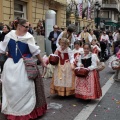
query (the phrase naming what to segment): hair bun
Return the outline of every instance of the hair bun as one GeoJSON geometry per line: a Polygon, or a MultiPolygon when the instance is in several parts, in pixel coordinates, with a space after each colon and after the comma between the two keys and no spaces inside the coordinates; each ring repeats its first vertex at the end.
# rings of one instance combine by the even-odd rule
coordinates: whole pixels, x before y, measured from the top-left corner
{"type": "Polygon", "coordinates": [[[18,20],[14,20],[14,24],[18,24],[18,20]]]}

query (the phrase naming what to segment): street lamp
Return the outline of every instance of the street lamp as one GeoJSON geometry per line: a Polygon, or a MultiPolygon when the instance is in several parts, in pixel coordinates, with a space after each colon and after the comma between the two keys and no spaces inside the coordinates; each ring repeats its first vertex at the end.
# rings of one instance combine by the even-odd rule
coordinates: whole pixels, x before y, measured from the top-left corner
{"type": "Polygon", "coordinates": [[[101,8],[101,6],[98,1],[94,4],[95,6],[95,7],[97,14],[97,19],[96,17],[97,21],[97,27],[96,25],[97,29],[99,24],[98,18],[99,12],[101,8]]]}
{"type": "MultiPolygon", "coordinates": [[[[78,6],[77,0],[69,0],[68,3],[66,13],[66,17],[69,19],[71,16],[73,18],[74,15],[74,19],[75,21],[78,16],[78,11],[77,4],[78,6]]],[[[68,21],[67,23],[69,24],[68,21]]]]}

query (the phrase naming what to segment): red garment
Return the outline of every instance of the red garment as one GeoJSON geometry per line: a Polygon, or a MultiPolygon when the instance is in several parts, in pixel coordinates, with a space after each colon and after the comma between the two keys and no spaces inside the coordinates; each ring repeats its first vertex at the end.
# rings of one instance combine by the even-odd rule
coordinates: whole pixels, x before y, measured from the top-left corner
{"type": "Polygon", "coordinates": [[[81,54],[79,53],[75,53],[74,55],[74,59],[81,54]]]}
{"type": "Polygon", "coordinates": [[[97,99],[101,97],[102,96],[102,92],[99,81],[99,75],[97,71],[95,70],[91,71],[90,71],[88,76],[86,78],[84,77],[76,77],[75,84],[75,96],[76,98],[87,99],[85,100],[90,99],[97,99]]]}
{"type": "Polygon", "coordinates": [[[99,52],[96,46],[94,49],[93,47],[92,53],[94,53],[98,55],[99,52]]]}
{"type": "Polygon", "coordinates": [[[69,56],[68,53],[61,53],[62,52],[58,51],[58,55],[60,58],[60,65],[64,65],[65,61],[69,60],[69,56]],[[63,54],[63,58],[62,59],[62,55],[60,54],[63,54]]]}
{"type": "Polygon", "coordinates": [[[34,120],[38,117],[41,116],[45,113],[47,109],[47,105],[45,105],[39,108],[34,109],[30,114],[23,116],[16,116],[10,115],[6,115],[8,120],[34,120]]]}
{"type": "Polygon", "coordinates": [[[74,64],[77,68],[77,65],[78,59],[81,54],[79,53],[75,53],[74,56],[75,62],[74,60],[74,64]]]}

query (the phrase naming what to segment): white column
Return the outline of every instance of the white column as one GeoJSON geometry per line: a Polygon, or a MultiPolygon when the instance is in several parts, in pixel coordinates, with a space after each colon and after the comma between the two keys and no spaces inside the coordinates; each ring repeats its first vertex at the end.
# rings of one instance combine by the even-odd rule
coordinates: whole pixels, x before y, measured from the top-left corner
{"type": "Polygon", "coordinates": [[[114,11],[112,11],[112,18],[111,16],[112,20],[113,21],[115,16],[114,15],[114,11]]]}

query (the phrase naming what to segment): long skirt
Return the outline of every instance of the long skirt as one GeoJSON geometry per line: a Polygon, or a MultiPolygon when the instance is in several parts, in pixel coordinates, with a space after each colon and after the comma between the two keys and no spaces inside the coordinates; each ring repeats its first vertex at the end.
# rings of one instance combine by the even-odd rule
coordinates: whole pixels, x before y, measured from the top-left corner
{"type": "Polygon", "coordinates": [[[18,61],[20,62],[16,63],[15,65],[13,61],[10,57],[5,64],[4,67],[2,77],[2,114],[3,112],[6,116],[8,120],[28,120],[32,119],[35,120],[38,116],[42,116],[46,111],[47,110],[47,106],[45,98],[43,82],[40,74],[40,71],[38,76],[34,81],[30,79],[28,79],[24,64],[22,59],[18,61]]]}
{"type": "Polygon", "coordinates": [[[39,117],[46,113],[47,107],[47,103],[46,103],[44,91],[42,78],[40,76],[35,80],[34,84],[35,83],[36,98],[36,105],[34,109],[31,113],[27,115],[21,116],[7,115],[7,119],[10,120],[34,120],[39,117]]]}
{"type": "Polygon", "coordinates": [[[75,77],[74,73],[71,68],[69,61],[68,63],[63,64],[65,65],[56,66],[54,70],[54,74],[52,79],[50,91],[51,94],[58,94],[60,96],[66,96],[73,95],[75,92],[75,77]]]}
{"type": "Polygon", "coordinates": [[[101,97],[102,95],[102,93],[99,81],[99,75],[97,71],[95,70],[91,71],[90,71],[88,76],[86,78],[84,77],[76,77],[75,82],[75,97],[78,98],[85,99],[85,100],[89,99],[87,100],[92,99],[97,99],[101,97]]]}

